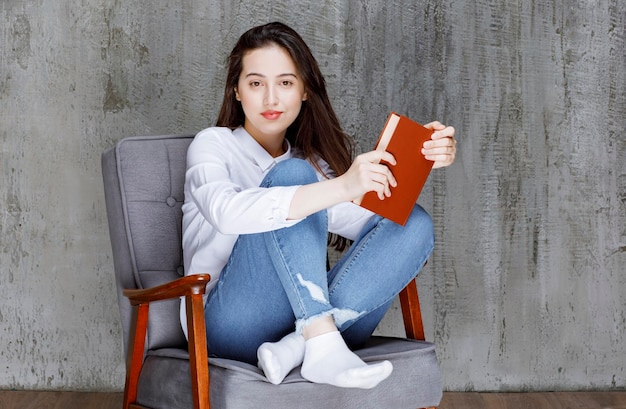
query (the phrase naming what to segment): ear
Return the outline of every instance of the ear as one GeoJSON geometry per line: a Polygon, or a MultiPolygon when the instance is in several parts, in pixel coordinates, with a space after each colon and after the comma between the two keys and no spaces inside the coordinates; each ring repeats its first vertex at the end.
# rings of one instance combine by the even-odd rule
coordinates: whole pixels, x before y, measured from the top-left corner
{"type": "Polygon", "coordinates": [[[241,100],[240,96],[238,92],[238,88],[236,87],[234,87],[235,96],[237,101],[241,101],[241,100]]]}
{"type": "Polygon", "coordinates": [[[308,99],[308,95],[306,91],[303,95],[302,100],[302,101],[306,101],[308,99]]]}

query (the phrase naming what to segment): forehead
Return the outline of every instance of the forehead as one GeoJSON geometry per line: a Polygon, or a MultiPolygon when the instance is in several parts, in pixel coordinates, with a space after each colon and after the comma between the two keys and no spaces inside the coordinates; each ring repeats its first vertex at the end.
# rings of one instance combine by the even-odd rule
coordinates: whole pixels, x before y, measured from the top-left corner
{"type": "Polygon", "coordinates": [[[241,76],[256,74],[266,76],[274,76],[288,74],[297,74],[297,68],[295,63],[287,51],[283,48],[274,44],[248,51],[244,55],[242,61],[242,69],[241,76]]]}

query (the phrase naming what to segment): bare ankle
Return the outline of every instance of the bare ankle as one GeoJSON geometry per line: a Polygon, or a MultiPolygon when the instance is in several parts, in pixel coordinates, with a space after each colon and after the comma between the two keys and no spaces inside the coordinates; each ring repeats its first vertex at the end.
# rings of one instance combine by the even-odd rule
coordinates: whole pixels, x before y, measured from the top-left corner
{"type": "Polygon", "coordinates": [[[332,316],[323,316],[313,320],[307,325],[302,329],[302,334],[305,340],[327,333],[332,332],[337,330],[334,320],[332,316]]]}

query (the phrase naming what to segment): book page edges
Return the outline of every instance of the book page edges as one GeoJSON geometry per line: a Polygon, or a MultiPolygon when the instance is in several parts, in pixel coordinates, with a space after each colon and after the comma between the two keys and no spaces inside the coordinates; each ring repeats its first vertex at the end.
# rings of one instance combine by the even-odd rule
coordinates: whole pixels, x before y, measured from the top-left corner
{"type": "MultiPolygon", "coordinates": [[[[392,112],[389,116],[387,120],[386,124],[380,136],[376,146],[375,150],[386,150],[387,147],[391,139],[400,120],[400,116],[392,112]]],[[[364,196],[361,196],[360,198],[353,200],[354,204],[360,205],[362,201],[364,196]]]]}
{"type": "Polygon", "coordinates": [[[377,145],[375,150],[386,150],[391,139],[400,120],[400,116],[394,113],[391,113],[387,121],[387,123],[380,137],[377,145]]]}

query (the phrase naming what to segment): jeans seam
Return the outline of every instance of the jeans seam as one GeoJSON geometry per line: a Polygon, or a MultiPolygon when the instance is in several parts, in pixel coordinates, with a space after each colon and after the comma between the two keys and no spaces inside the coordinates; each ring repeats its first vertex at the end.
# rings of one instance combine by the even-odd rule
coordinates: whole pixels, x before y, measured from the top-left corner
{"type": "Polygon", "coordinates": [[[329,296],[331,296],[340,285],[344,279],[346,273],[350,271],[355,262],[368,246],[370,238],[376,234],[380,227],[380,221],[372,230],[362,237],[360,241],[359,246],[356,250],[351,256],[349,263],[339,272],[340,276],[338,280],[334,284],[332,289],[329,288],[329,296]]]}
{"type": "MultiPolygon", "coordinates": [[[[272,243],[273,243],[278,251],[277,252],[282,264],[282,266],[285,270],[290,271],[287,267],[287,262],[284,257],[283,250],[282,252],[283,247],[280,242],[274,230],[270,232],[268,232],[271,238],[272,243]]],[[[297,294],[298,290],[297,284],[295,281],[295,276],[292,274],[287,274],[290,283],[293,291],[297,294]]],[[[300,310],[299,312],[304,316],[308,315],[306,308],[301,298],[302,297],[297,297],[298,305],[300,310]]],[[[296,317],[297,320],[301,318],[296,317]]],[[[274,268],[276,269],[276,265],[274,268]]]]}

